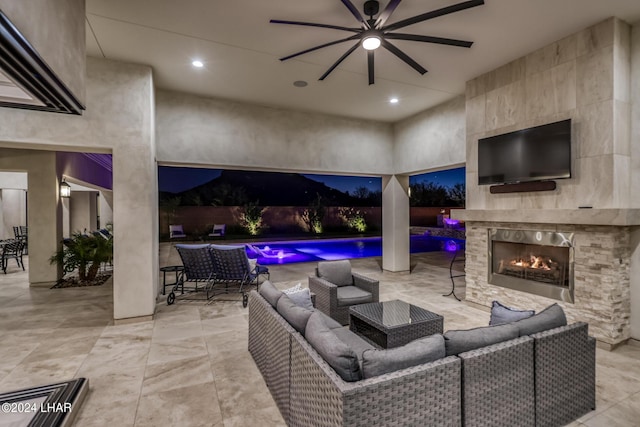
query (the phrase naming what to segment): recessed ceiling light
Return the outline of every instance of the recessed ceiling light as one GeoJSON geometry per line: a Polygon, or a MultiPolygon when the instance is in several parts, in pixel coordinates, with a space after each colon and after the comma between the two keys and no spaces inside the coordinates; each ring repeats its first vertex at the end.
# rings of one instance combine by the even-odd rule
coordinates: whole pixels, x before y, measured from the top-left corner
{"type": "Polygon", "coordinates": [[[388,101],[392,104],[397,104],[399,101],[399,99],[394,97],[395,98],[392,98],[388,101]]]}
{"type": "Polygon", "coordinates": [[[204,65],[202,61],[198,60],[194,60],[193,62],[192,60],[192,65],[197,68],[202,68],[204,65]]]}
{"type": "Polygon", "coordinates": [[[305,87],[309,84],[305,81],[299,80],[297,81],[296,81],[292,84],[296,87],[305,87]]]}

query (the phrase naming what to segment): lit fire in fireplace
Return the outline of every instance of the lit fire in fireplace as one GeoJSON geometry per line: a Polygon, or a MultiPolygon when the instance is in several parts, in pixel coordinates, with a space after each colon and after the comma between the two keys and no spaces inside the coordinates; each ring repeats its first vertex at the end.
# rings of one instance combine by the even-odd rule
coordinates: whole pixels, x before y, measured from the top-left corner
{"type": "Polygon", "coordinates": [[[545,259],[541,256],[530,255],[529,261],[522,258],[515,259],[510,262],[511,265],[521,267],[527,268],[547,270],[551,270],[550,266],[554,264],[553,260],[549,259],[545,259]]]}

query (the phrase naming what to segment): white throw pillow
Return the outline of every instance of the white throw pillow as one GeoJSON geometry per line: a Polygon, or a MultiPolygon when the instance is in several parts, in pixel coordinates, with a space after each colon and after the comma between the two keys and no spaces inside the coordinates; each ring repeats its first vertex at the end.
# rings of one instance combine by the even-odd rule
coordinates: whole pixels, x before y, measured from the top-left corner
{"type": "Polygon", "coordinates": [[[301,288],[301,284],[299,284],[295,287],[282,291],[297,305],[306,309],[311,310],[315,310],[311,299],[310,290],[307,288],[301,288]],[[297,289],[296,291],[292,291],[292,289],[297,289]]]}
{"type": "Polygon", "coordinates": [[[290,288],[283,290],[282,292],[288,295],[289,294],[298,292],[302,290],[302,286],[301,283],[298,283],[298,284],[290,288]]]}

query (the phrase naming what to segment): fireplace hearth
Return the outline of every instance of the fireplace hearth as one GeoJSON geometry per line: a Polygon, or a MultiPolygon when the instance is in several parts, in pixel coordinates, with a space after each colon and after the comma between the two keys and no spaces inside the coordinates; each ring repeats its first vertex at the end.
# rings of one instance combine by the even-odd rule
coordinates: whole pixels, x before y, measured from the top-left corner
{"type": "Polygon", "coordinates": [[[573,234],[543,231],[495,229],[490,229],[488,254],[490,267],[488,282],[495,285],[569,302],[573,302],[573,234]]]}

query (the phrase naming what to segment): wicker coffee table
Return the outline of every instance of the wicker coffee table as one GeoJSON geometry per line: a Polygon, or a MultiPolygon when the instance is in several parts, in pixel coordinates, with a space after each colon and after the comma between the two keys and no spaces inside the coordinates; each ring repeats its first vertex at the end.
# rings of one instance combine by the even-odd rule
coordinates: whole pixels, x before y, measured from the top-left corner
{"type": "Polygon", "coordinates": [[[373,343],[383,348],[392,348],[401,346],[418,338],[443,332],[443,317],[427,310],[399,300],[356,305],[349,307],[350,319],[350,330],[362,336],[373,343]]]}

